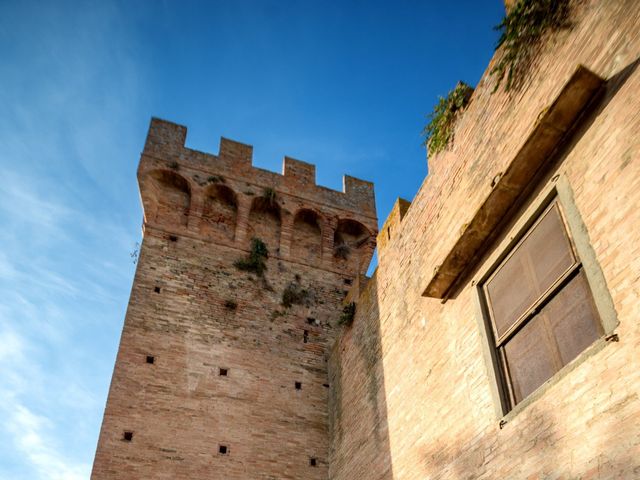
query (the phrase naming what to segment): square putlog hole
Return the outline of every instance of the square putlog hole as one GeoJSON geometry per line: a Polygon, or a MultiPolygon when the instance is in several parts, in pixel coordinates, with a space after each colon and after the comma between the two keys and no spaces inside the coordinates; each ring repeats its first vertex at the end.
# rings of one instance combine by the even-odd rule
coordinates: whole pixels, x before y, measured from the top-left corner
{"type": "Polygon", "coordinates": [[[229,449],[228,446],[224,445],[219,445],[219,454],[223,455],[227,455],[229,453],[229,449]]]}
{"type": "Polygon", "coordinates": [[[312,457],[309,462],[310,466],[315,467],[317,466],[317,459],[312,457]]]}
{"type": "Polygon", "coordinates": [[[129,431],[124,431],[123,434],[123,440],[128,442],[132,441],[133,436],[133,432],[129,431]]]}
{"type": "Polygon", "coordinates": [[[295,389],[297,390],[301,390],[302,386],[302,383],[297,381],[295,383],[295,389]]]}
{"type": "Polygon", "coordinates": [[[228,374],[228,369],[224,368],[220,368],[219,371],[219,375],[222,376],[227,376],[228,374]]]}
{"type": "Polygon", "coordinates": [[[161,288],[159,286],[155,286],[157,287],[154,287],[154,292],[159,294],[161,292],[161,288]]]}
{"type": "Polygon", "coordinates": [[[149,364],[154,364],[155,362],[155,357],[151,355],[147,355],[146,358],[146,363],[149,364]]]}

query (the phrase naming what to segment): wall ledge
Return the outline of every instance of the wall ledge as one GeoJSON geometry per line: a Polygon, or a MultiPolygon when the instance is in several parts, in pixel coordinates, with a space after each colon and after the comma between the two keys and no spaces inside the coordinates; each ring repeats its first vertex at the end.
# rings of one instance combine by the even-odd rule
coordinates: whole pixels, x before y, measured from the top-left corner
{"type": "Polygon", "coordinates": [[[471,265],[487,239],[541,168],[546,164],[554,150],[561,144],[564,136],[569,131],[585,108],[601,89],[606,81],[580,64],[549,107],[542,110],[535,123],[533,129],[508,166],[505,172],[496,176],[492,183],[492,189],[472,218],[464,227],[458,239],[436,268],[423,293],[427,297],[445,299],[464,273],[471,265]]]}

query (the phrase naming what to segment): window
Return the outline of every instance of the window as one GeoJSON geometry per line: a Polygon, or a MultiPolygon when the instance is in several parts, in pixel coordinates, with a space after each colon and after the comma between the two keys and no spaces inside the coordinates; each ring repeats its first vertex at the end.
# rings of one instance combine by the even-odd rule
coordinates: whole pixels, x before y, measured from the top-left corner
{"type": "Polygon", "coordinates": [[[567,227],[563,210],[557,197],[551,197],[550,202],[534,220],[531,226],[523,230],[516,244],[499,253],[503,258],[492,266],[479,284],[492,349],[502,390],[501,394],[507,411],[522,401],[605,333],[587,278],[587,272],[567,227]]]}

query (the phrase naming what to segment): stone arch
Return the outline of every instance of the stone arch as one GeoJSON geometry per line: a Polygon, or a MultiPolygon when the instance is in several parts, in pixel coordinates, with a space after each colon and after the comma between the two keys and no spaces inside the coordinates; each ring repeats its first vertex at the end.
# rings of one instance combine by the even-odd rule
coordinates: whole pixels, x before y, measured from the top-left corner
{"type": "Polygon", "coordinates": [[[317,265],[320,263],[322,254],[322,237],[321,218],[319,214],[313,210],[306,208],[302,208],[294,215],[293,228],[291,242],[291,254],[292,258],[302,260],[313,265],[317,265]]]}
{"type": "Polygon", "coordinates": [[[334,247],[333,252],[336,262],[343,267],[355,273],[359,273],[360,265],[363,251],[371,235],[368,229],[361,223],[351,219],[339,219],[334,234],[334,247]]]}
{"type": "Polygon", "coordinates": [[[275,253],[279,248],[281,229],[281,211],[279,206],[275,200],[264,197],[258,197],[253,199],[249,215],[248,236],[249,241],[255,237],[260,238],[268,247],[270,253],[275,253]]]}
{"type": "Polygon", "coordinates": [[[209,236],[226,238],[231,240],[234,238],[237,219],[238,203],[237,197],[234,191],[228,186],[219,184],[215,184],[209,186],[205,191],[205,195],[203,207],[203,211],[200,224],[200,231],[205,235],[209,236]]]}
{"type": "Polygon", "coordinates": [[[187,225],[191,199],[191,189],[187,180],[176,172],[165,170],[153,170],[146,175],[141,189],[144,203],[146,220],[169,226],[187,225]]]}

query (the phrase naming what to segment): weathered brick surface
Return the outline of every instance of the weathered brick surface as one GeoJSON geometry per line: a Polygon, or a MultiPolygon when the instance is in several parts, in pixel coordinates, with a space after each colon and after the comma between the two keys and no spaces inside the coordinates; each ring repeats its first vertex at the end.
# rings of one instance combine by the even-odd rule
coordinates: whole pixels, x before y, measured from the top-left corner
{"type": "Polygon", "coordinates": [[[457,126],[454,147],[432,159],[428,176],[406,214],[396,207],[379,235],[379,264],[376,274],[360,294],[354,325],[337,340],[330,362],[330,377],[335,388],[330,397],[332,428],[330,479],[343,479],[571,479],[640,478],[640,324],[637,319],[640,296],[640,95],[640,73],[636,68],[640,52],[640,5],[634,1],[592,1],[581,2],[574,12],[573,28],[547,39],[522,89],[509,95],[500,90],[492,95],[492,79],[486,74],[477,87],[471,103],[457,126]],[[605,93],[559,152],[538,190],[558,173],[567,178],[618,315],[620,343],[610,342],[579,358],[575,368],[565,371],[532,403],[519,411],[500,429],[486,364],[482,352],[483,339],[476,316],[476,294],[472,285],[473,271],[448,302],[421,296],[436,267],[442,261],[491,190],[491,180],[506,169],[544,109],[553,100],[579,63],[608,80],[605,93]]]}
{"type": "Polygon", "coordinates": [[[337,332],[336,322],[350,281],[368,264],[374,247],[377,223],[371,183],[347,178],[344,193],[315,186],[314,166],[286,158],[283,176],[251,167],[251,147],[223,139],[218,157],[184,148],[185,128],[153,119],[139,170],[139,178],[145,213],[145,233],[118,354],[92,474],[92,479],[326,479],[328,467],[328,402],[327,351],[337,332]],[[264,279],[234,267],[234,261],[247,256],[249,240],[258,235],[268,244],[270,254],[264,279]],[[339,236],[339,225],[347,220],[359,226],[364,234],[356,239],[339,236]],[[290,285],[303,294],[298,303],[287,308],[281,304],[283,292],[290,285]],[[346,241],[348,252],[346,259],[335,257],[333,248],[346,241]],[[265,187],[275,190],[275,201],[263,199],[265,187]],[[132,442],[123,440],[124,431],[134,432],[132,442]],[[220,444],[229,447],[226,456],[219,453],[220,444]],[[146,362],[147,354],[155,357],[153,365],[146,362]],[[317,466],[310,466],[310,458],[317,458],[317,466]],[[220,376],[220,369],[227,369],[227,376],[220,376]]]}
{"type": "Polygon", "coordinates": [[[491,94],[493,80],[485,74],[457,125],[454,146],[431,160],[430,173],[412,203],[398,202],[378,235],[379,267],[371,280],[362,276],[373,250],[376,225],[372,185],[346,176],[343,194],[314,185],[315,167],[286,157],[282,176],[251,167],[251,147],[223,139],[217,157],[184,148],[185,128],[154,119],[138,172],[145,211],[145,235],[91,478],[347,479],[640,479],[640,324],[637,320],[640,278],[640,73],[636,68],[640,53],[640,5],[633,0],[576,2],[572,28],[547,37],[521,90],[491,94]],[[506,217],[504,227],[447,302],[421,296],[427,283],[492,190],[492,180],[506,170],[543,113],[580,63],[606,80],[605,91],[583,116],[522,203],[523,210],[557,174],[567,181],[616,311],[620,342],[600,342],[546,385],[533,401],[508,415],[503,429],[492,392],[491,365],[486,364],[475,289],[471,282],[518,216],[506,217]],[[266,281],[232,267],[234,261],[246,254],[251,237],[258,234],[271,248],[266,281]],[[336,322],[348,287],[347,301],[357,301],[356,321],[338,337],[336,322]],[[279,302],[289,284],[308,291],[305,304],[285,309],[279,302]],[[263,198],[264,187],[277,193],[277,207],[263,198]],[[123,430],[135,433],[132,442],[122,441],[123,430]],[[218,445],[228,445],[229,455],[218,455],[218,445]],[[146,364],[145,355],[155,355],[156,363],[146,364]],[[318,458],[318,467],[310,467],[309,458],[318,458]]]}

